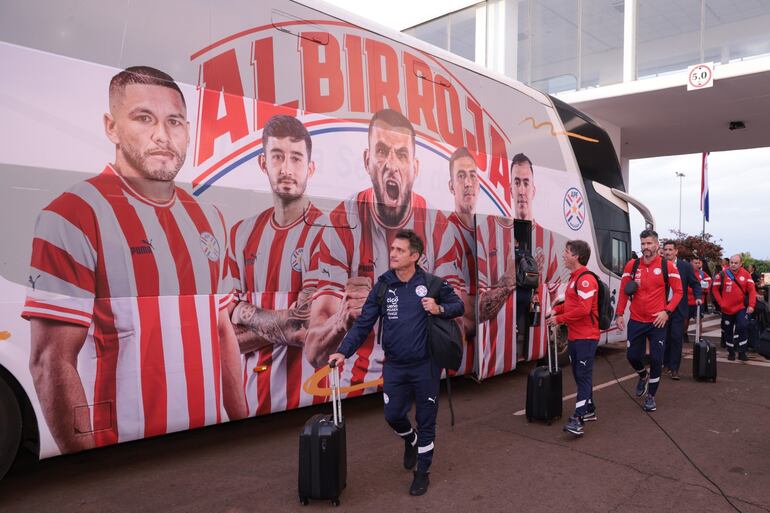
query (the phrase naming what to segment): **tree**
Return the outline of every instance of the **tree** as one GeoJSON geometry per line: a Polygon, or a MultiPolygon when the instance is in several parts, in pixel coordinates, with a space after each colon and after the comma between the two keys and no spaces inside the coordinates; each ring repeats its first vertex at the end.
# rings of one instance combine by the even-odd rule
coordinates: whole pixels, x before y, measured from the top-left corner
{"type": "Polygon", "coordinates": [[[699,257],[708,265],[708,269],[713,269],[714,265],[719,263],[722,257],[723,249],[721,245],[721,239],[715,240],[713,235],[706,233],[701,237],[700,235],[690,235],[673,229],[669,231],[676,237],[669,240],[675,243],[678,251],[678,257],[689,260],[695,256],[699,257]]]}
{"type": "Polygon", "coordinates": [[[770,272],[770,261],[757,259],[751,256],[750,252],[741,253],[741,255],[744,267],[748,268],[748,266],[752,264],[756,266],[757,272],[761,273],[770,272]]]}

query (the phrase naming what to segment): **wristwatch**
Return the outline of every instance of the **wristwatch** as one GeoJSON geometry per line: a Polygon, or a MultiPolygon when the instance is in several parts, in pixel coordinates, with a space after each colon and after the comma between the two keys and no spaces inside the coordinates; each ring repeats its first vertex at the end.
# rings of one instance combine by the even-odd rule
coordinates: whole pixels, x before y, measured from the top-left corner
{"type": "Polygon", "coordinates": [[[669,310],[665,310],[665,311],[669,317],[672,315],[673,311],[669,310]]]}

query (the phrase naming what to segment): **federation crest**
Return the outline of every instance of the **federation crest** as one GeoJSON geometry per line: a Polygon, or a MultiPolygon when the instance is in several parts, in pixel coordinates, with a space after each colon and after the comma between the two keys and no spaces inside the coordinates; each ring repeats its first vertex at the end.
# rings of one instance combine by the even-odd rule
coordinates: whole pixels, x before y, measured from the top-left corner
{"type": "Polygon", "coordinates": [[[291,256],[291,267],[294,271],[298,272],[302,272],[302,259],[304,248],[296,248],[293,252],[291,256]]]}
{"type": "Polygon", "coordinates": [[[587,280],[583,280],[581,283],[581,284],[583,287],[587,287],[589,286],[589,282],[587,280]]]}
{"type": "Polygon", "coordinates": [[[584,223],[586,214],[585,211],[585,203],[581,192],[577,189],[575,187],[568,189],[565,195],[563,205],[565,221],[569,228],[575,231],[581,228],[584,223]]]}
{"type": "Polygon", "coordinates": [[[661,268],[656,268],[653,270],[653,274],[658,275],[660,275],[662,273],[661,268]]]}
{"type": "Polygon", "coordinates": [[[427,294],[427,287],[423,285],[420,285],[416,287],[415,292],[417,296],[421,297],[425,297],[427,294]]]}
{"type": "Polygon", "coordinates": [[[218,261],[220,257],[220,248],[219,244],[217,240],[211,233],[207,232],[202,232],[200,235],[200,246],[202,251],[210,261],[218,261]]]}

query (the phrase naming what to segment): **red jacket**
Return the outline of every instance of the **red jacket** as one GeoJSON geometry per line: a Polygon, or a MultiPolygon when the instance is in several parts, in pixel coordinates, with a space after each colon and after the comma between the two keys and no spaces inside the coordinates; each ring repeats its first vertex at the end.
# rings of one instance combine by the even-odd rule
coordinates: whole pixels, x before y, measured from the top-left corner
{"type": "MultiPolygon", "coordinates": [[[[712,281],[711,277],[702,270],[695,270],[695,274],[696,278],[701,282],[702,296],[704,303],[709,293],[710,293],[712,281]]],[[[690,287],[690,294],[688,294],[688,306],[696,306],[696,299],[692,290],[692,287],[690,287]]]]}
{"type": "MultiPolygon", "coordinates": [[[[637,272],[634,278],[638,285],[638,289],[633,297],[631,305],[631,319],[643,323],[653,323],[656,314],[664,310],[674,312],[683,296],[681,279],[674,263],[670,261],[665,261],[661,256],[656,256],[649,264],[645,263],[644,258],[641,258],[637,272]],[[669,288],[673,292],[673,296],[666,302],[665,284],[661,265],[663,261],[667,263],[669,288]]],[[[625,292],[625,285],[632,280],[631,274],[635,261],[635,259],[628,261],[621,279],[618,306],[616,312],[616,316],[622,316],[629,298],[625,292]]]]}
{"type": "Polygon", "coordinates": [[[568,341],[588,339],[598,341],[600,333],[598,321],[598,284],[593,274],[586,274],[580,278],[575,288],[575,283],[581,273],[589,271],[584,265],[571,273],[565,294],[565,301],[554,308],[557,323],[568,325],[568,341]]]}
{"type": "Polygon", "coordinates": [[[742,268],[734,275],[735,281],[733,281],[727,273],[727,270],[723,271],[716,276],[713,283],[712,292],[716,301],[718,302],[723,313],[732,315],[745,308],[744,301],[745,294],[749,295],[749,307],[754,308],[756,304],[756,293],[754,281],[746,269],[742,268]]]}

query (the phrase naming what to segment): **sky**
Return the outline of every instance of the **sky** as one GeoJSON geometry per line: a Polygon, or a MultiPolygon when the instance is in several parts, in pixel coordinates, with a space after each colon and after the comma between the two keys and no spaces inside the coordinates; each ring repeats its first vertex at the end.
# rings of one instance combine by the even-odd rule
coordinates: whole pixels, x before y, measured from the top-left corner
{"type": "MultiPolygon", "coordinates": [[[[710,222],[706,224],[706,232],[712,234],[723,247],[726,256],[741,252],[748,252],[755,258],[770,260],[770,156],[770,148],[710,153],[709,158],[710,222]]],[[[694,154],[633,160],[630,164],[628,193],[639,199],[651,210],[656,222],[656,228],[661,238],[672,237],[670,230],[679,228],[679,181],[675,172],[686,174],[682,180],[681,229],[688,234],[699,234],[702,229],[702,214],[700,210],[700,196],[701,154],[694,154]]],[[[467,0],[389,0],[385,3],[356,0],[324,0],[329,3],[396,30],[402,30],[444,13],[459,9],[472,3],[467,0]]],[[[643,219],[632,207],[631,222],[632,242],[636,243],[638,234],[643,228],[643,219]]]]}
{"type": "MultiPolygon", "coordinates": [[[[706,225],[706,232],[712,234],[723,247],[727,256],[742,252],[749,252],[755,258],[770,260],[770,148],[751,149],[711,153],[708,158],[710,220],[706,225]]],[[[682,232],[693,235],[702,231],[702,214],[700,210],[701,154],[632,160],[630,164],[629,177],[629,193],[644,203],[651,211],[655,219],[657,230],[661,238],[671,236],[670,230],[679,228],[679,180],[675,173],[680,172],[686,174],[682,181],[682,232]]],[[[636,236],[643,228],[643,218],[632,209],[631,222],[632,242],[636,242],[636,236]]]]}

